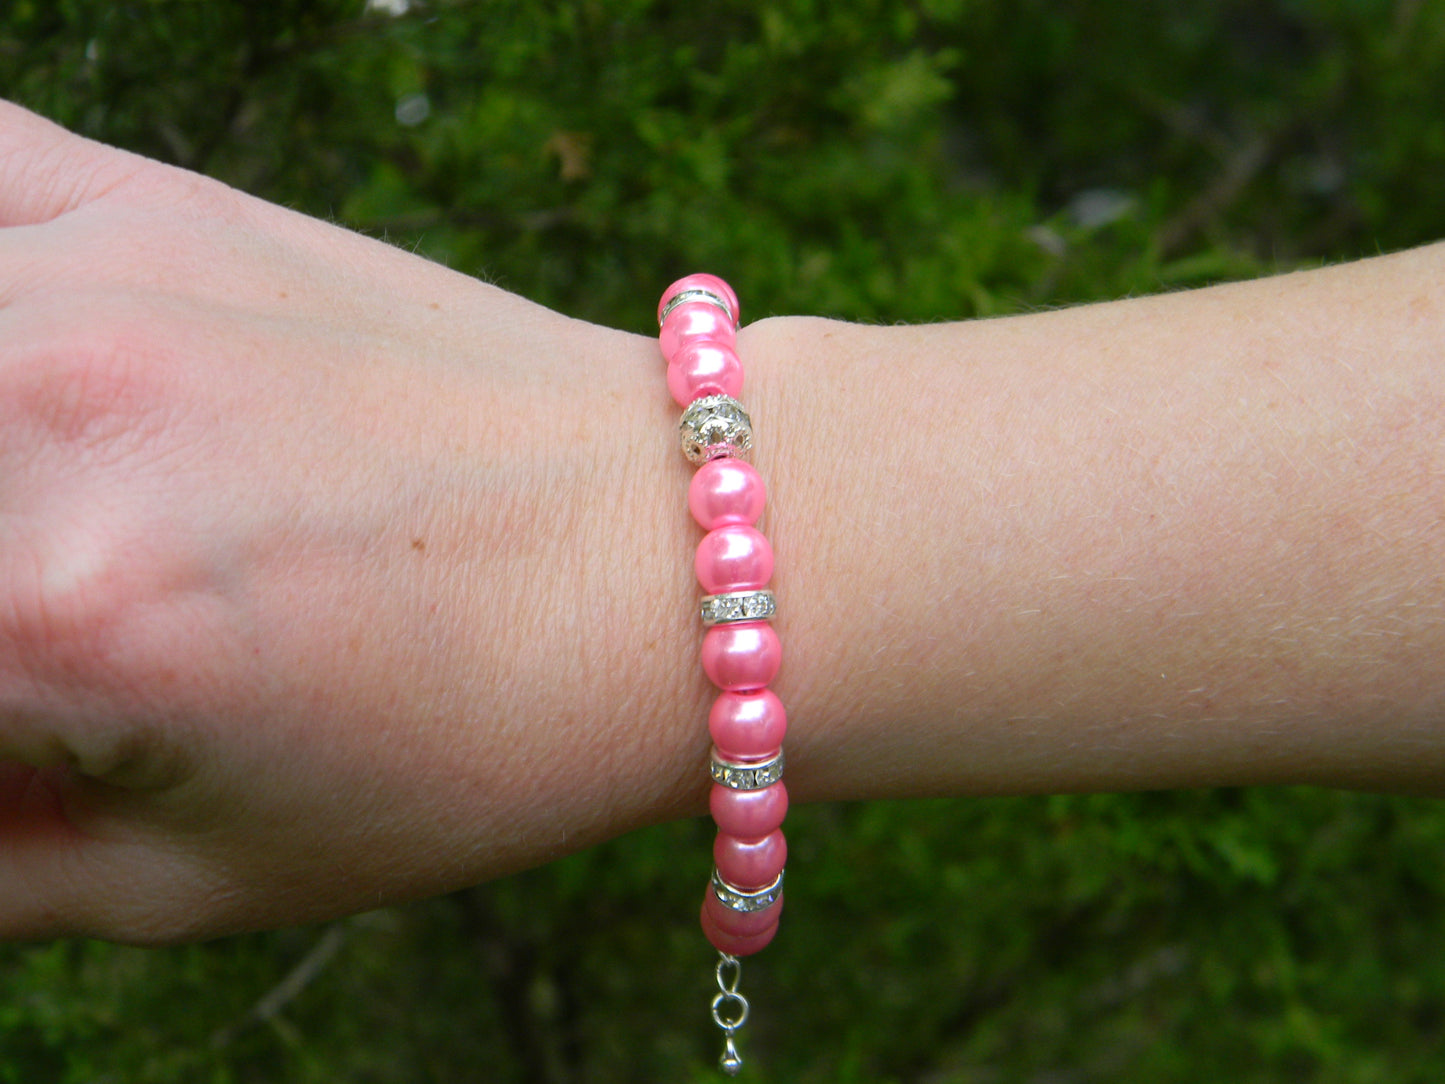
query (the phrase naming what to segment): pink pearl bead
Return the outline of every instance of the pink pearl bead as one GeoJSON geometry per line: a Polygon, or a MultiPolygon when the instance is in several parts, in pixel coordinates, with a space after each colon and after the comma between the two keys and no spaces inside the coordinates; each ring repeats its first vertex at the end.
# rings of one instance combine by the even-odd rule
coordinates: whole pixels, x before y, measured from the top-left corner
{"type": "Polygon", "coordinates": [[[695,556],[694,566],[699,583],[710,594],[765,587],[771,577],[774,560],[770,544],[764,536],[750,525],[731,524],[710,530],[699,543],[695,556]]]}
{"type": "Polygon", "coordinates": [[[709,461],[697,469],[689,486],[688,501],[693,517],[706,531],[728,525],[753,525],[761,515],[766,499],[765,485],[755,469],[748,463],[730,456],[709,461]]]}
{"type": "Polygon", "coordinates": [[[670,362],[674,361],[684,345],[701,340],[713,341],[734,348],[736,332],[727,315],[715,305],[707,301],[686,302],[673,309],[659,331],[659,342],[663,356],[670,362]]]}
{"type": "Polygon", "coordinates": [[[749,791],[737,790],[717,784],[712,787],[709,804],[712,817],[720,832],[743,839],[761,839],[781,826],[788,810],[788,796],[783,782],[778,782],[760,790],[749,791]]]}
{"type": "Polygon", "coordinates": [[[702,665],[710,680],[721,689],[733,691],[759,690],[770,684],[780,668],[781,644],[774,630],[766,622],[747,622],[736,624],[714,626],[705,633],[701,650],[702,665]]]}
{"type": "Polygon", "coordinates": [[[670,393],[680,406],[686,407],[699,397],[714,395],[727,395],[737,399],[741,394],[743,383],[743,369],[741,361],[731,346],[708,340],[685,342],[667,367],[667,382],[670,393]]]}
{"type": "Polygon", "coordinates": [[[780,894],[775,903],[762,911],[750,912],[737,912],[720,902],[709,885],[705,895],[703,907],[703,920],[719,931],[735,937],[749,937],[756,936],[777,925],[780,919],[784,901],[784,894],[780,894]]]}
{"type": "Polygon", "coordinates": [[[723,879],[736,887],[751,890],[762,888],[772,883],[782,871],[786,863],[787,849],[783,832],[776,830],[760,840],[746,840],[721,833],[716,837],[714,848],[715,865],[723,879]]]}
{"type": "MultiPolygon", "coordinates": [[[[701,923],[704,934],[716,950],[737,957],[748,956],[759,952],[769,944],[776,934],[779,925],[775,922],[760,933],[749,936],[739,936],[730,934],[719,929],[705,910],[701,916],[701,923]]],[[[763,914],[771,914],[774,910],[770,908],[763,914]]]]}
{"type": "Polygon", "coordinates": [[[686,291],[697,289],[704,290],[722,297],[729,305],[735,325],[740,319],[740,306],[737,296],[728,283],[717,276],[705,273],[700,273],[687,276],[672,283],[663,293],[658,305],[657,318],[661,320],[662,312],[672,298],[686,291]]]}
{"type": "Polygon", "coordinates": [[[781,746],[786,733],[787,717],[783,704],[771,690],[763,689],[757,692],[724,692],[715,700],[709,715],[709,729],[714,743],[722,754],[730,759],[760,758],[781,746]]]}

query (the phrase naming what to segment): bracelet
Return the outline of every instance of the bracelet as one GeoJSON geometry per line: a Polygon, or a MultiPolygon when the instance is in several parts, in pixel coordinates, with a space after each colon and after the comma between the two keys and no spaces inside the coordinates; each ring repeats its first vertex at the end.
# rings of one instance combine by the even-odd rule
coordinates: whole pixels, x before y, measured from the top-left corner
{"type": "Polygon", "coordinates": [[[733,290],[718,277],[699,273],[676,281],[664,293],[658,307],[660,349],[667,362],[667,387],[683,412],[679,427],[683,453],[698,469],[689,486],[688,503],[693,517],[706,532],[697,549],[693,568],[705,593],[699,611],[706,630],[702,643],[702,668],[721,691],[710,712],[710,811],[719,831],[714,846],[714,868],[701,911],[703,933],[720,954],[715,973],[719,992],[712,1001],[712,1018],[726,1037],[720,1067],[731,1076],[742,1068],[733,1035],[748,1020],[749,1002],[738,990],[742,957],[758,952],[774,938],[783,904],[783,878],[787,849],[781,826],[789,804],[782,777],[786,711],[769,687],[779,668],[782,647],[769,622],[777,605],[768,584],[774,567],[771,546],[756,528],[767,494],[759,474],[742,458],[752,444],[751,421],[739,400],[744,374],[735,346],[740,306],[733,290]]]}

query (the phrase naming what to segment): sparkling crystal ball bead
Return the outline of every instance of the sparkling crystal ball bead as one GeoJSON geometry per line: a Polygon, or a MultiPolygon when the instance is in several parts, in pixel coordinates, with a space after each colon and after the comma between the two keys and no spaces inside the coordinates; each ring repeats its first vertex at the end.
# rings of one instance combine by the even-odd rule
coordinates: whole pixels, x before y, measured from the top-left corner
{"type": "Polygon", "coordinates": [[[709,531],[726,525],[754,525],[761,515],[766,501],[766,488],[758,472],[748,463],[732,457],[723,457],[706,462],[697,469],[689,485],[688,496],[689,508],[698,525],[709,531]]]}
{"type": "Polygon", "coordinates": [[[759,690],[771,684],[780,669],[782,652],[780,640],[770,625],[762,622],[713,626],[705,632],[701,651],[702,665],[710,680],[721,689],[732,691],[759,690]]]}
{"type": "Polygon", "coordinates": [[[746,760],[764,757],[782,745],[787,730],[787,715],[781,700],[770,690],[764,688],[754,692],[724,692],[717,697],[709,713],[709,731],[718,752],[728,759],[746,760]]]}
{"type": "Polygon", "coordinates": [[[788,798],[785,785],[780,781],[762,789],[754,790],[736,790],[715,783],[710,791],[709,809],[715,823],[720,831],[736,837],[750,839],[762,838],[782,826],[788,809],[788,798]]]}
{"type": "Polygon", "coordinates": [[[695,553],[694,568],[698,581],[708,594],[717,594],[765,587],[772,576],[774,562],[772,548],[765,536],[751,526],[735,524],[720,527],[708,532],[699,543],[695,553]]]}
{"type": "Polygon", "coordinates": [[[723,456],[741,456],[752,447],[752,435],[750,419],[744,407],[737,400],[725,395],[712,395],[692,401],[683,412],[678,427],[681,448],[686,458],[695,465],[723,456]]]}

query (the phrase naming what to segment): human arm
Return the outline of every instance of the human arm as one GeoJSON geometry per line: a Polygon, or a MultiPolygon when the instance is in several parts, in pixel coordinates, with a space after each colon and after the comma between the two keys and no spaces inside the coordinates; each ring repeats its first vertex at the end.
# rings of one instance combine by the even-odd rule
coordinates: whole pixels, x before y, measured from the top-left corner
{"type": "Polygon", "coordinates": [[[1445,780],[1445,527],[1445,289],[1445,245],[1358,263],[1209,289],[968,324],[882,329],[801,320],[757,325],[751,349],[790,371],[775,375],[783,402],[763,445],[775,486],[779,592],[786,604],[789,700],[807,724],[791,741],[793,787],[824,797],[1148,788],[1282,782],[1439,793],[1445,780]]]}
{"type": "MultiPolygon", "coordinates": [[[[151,942],[312,919],[495,877],[638,826],[704,809],[707,683],[697,664],[686,478],[654,342],[567,319],[386,246],[73,137],[11,108],[0,119],[0,278],[7,326],[0,368],[0,758],[0,936],[85,932],[151,942]]],[[[1429,786],[1438,778],[1436,624],[1432,378],[1439,248],[1318,275],[985,323],[885,330],[794,318],[758,322],[740,335],[769,506],[785,660],[776,688],[791,708],[789,787],[795,799],[1301,780],[1355,786],[1429,786]]]]}

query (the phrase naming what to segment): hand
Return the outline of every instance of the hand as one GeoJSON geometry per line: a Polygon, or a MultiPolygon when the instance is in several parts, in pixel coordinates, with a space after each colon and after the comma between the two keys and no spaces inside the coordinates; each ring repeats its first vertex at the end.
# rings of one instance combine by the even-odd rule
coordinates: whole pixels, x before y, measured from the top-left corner
{"type": "Polygon", "coordinates": [[[80,139],[14,106],[0,106],[0,776],[0,937],[87,933],[133,941],[161,941],[313,919],[458,886],[543,860],[699,801],[697,710],[680,742],[676,705],[707,700],[704,682],[679,644],[691,631],[685,606],[658,606],[668,591],[687,598],[690,525],[680,504],[687,468],[670,448],[670,411],[653,343],[561,317],[399,250],[247,197],[215,182],[80,139]]]}

